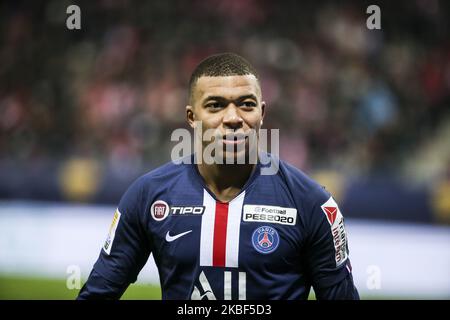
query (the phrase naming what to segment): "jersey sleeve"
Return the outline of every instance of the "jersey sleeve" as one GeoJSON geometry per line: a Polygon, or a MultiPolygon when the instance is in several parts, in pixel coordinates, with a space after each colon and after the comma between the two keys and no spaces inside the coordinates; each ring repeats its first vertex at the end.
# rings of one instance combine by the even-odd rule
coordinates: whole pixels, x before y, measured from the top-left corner
{"type": "Polygon", "coordinates": [[[135,282],[138,274],[147,261],[151,251],[151,245],[150,240],[145,231],[145,214],[143,214],[144,203],[142,184],[138,179],[124,194],[115,213],[105,242],[102,248],[99,256],[86,282],[80,291],[78,299],[119,299],[130,283],[135,282]]]}
{"type": "Polygon", "coordinates": [[[310,219],[308,229],[308,236],[305,250],[306,252],[306,265],[317,299],[360,299],[356,287],[354,286],[349,257],[348,243],[343,216],[338,206],[335,201],[328,192],[322,189],[316,191],[313,195],[310,219]]]}

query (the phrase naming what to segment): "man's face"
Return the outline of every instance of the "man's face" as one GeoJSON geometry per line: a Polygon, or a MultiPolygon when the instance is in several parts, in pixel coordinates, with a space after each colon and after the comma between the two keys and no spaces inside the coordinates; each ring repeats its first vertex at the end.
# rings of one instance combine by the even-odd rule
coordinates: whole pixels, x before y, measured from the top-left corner
{"type": "Polygon", "coordinates": [[[254,75],[244,75],[242,76],[225,76],[215,77],[205,76],[198,79],[192,93],[191,105],[187,106],[187,118],[190,125],[195,128],[195,121],[201,121],[203,132],[207,130],[213,130],[214,134],[214,138],[206,141],[202,141],[203,149],[213,141],[220,146],[224,157],[232,157],[234,159],[244,152],[248,155],[249,151],[249,141],[253,141],[249,135],[252,131],[257,135],[261,126],[264,115],[265,103],[261,101],[261,92],[259,84],[254,75]]]}

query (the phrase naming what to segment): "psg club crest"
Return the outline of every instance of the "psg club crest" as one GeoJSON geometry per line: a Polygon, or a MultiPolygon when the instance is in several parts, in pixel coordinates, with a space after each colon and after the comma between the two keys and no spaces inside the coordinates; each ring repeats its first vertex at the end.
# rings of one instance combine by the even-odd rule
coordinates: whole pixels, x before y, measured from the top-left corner
{"type": "Polygon", "coordinates": [[[168,215],[170,210],[169,206],[166,202],[161,200],[156,200],[152,205],[150,211],[152,218],[157,221],[161,221],[165,219],[168,215]]]}
{"type": "Polygon", "coordinates": [[[255,249],[260,253],[264,254],[268,254],[276,250],[279,244],[279,235],[275,228],[268,226],[261,226],[256,229],[253,233],[252,238],[252,243],[255,249]]]}

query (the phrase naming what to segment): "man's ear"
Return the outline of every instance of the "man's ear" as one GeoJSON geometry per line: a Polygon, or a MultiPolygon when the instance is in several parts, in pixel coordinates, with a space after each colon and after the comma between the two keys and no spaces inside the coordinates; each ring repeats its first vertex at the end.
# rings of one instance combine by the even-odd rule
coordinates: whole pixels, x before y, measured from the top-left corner
{"type": "Polygon", "coordinates": [[[194,107],[190,105],[187,105],[186,108],[186,119],[188,123],[191,128],[194,128],[195,124],[194,125],[195,119],[194,107]]]}
{"type": "Polygon", "coordinates": [[[266,104],[263,100],[261,103],[262,116],[261,114],[261,125],[262,127],[264,117],[265,115],[266,104]]]}

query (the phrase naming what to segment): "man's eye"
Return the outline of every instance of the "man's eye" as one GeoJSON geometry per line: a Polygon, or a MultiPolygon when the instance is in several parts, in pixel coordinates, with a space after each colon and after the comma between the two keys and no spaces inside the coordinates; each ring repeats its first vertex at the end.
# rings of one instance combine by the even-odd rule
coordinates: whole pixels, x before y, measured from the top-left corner
{"type": "Polygon", "coordinates": [[[210,103],[206,106],[209,108],[218,109],[216,108],[221,108],[222,106],[220,103],[216,102],[214,103],[210,103]]]}
{"type": "Polygon", "coordinates": [[[242,106],[249,107],[256,107],[256,103],[252,101],[246,101],[242,103],[242,106]]]}

